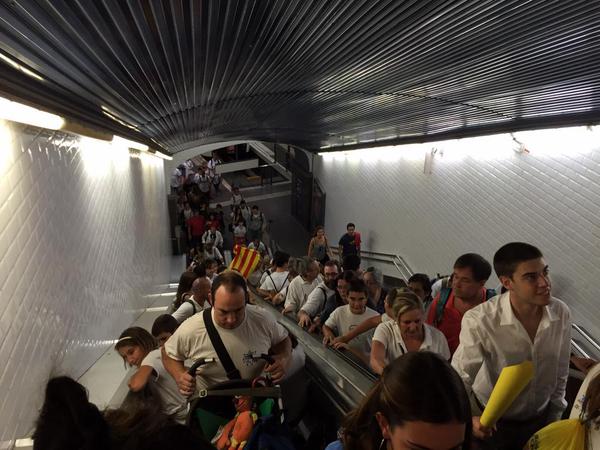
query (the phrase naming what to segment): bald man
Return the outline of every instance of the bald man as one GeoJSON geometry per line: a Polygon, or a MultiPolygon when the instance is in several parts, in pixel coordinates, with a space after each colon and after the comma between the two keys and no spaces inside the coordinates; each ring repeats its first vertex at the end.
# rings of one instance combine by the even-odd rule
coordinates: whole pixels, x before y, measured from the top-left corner
{"type": "Polygon", "coordinates": [[[181,323],[188,318],[210,306],[210,297],[211,281],[206,277],[198,277],[193,283],[191,288],[192,296],[185,300],[177,310],[171,315],[176,319],[178,323],[181,323]]]}

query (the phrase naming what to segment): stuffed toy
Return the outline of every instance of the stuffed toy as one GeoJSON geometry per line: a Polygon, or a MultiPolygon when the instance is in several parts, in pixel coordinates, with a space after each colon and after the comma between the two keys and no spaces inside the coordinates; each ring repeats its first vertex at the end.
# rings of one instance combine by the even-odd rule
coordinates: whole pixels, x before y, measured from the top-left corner
{"type": "Polygon", "coordinates": [[[252,411],[252,398],[248,396],[237,396],[234,401],[237,413],[233,419],[225,425],[219,438],[216,443],[217,450],[236,450],[243,449],[251,435],[255,424],[258,418],[257,414],[252,411]]]}

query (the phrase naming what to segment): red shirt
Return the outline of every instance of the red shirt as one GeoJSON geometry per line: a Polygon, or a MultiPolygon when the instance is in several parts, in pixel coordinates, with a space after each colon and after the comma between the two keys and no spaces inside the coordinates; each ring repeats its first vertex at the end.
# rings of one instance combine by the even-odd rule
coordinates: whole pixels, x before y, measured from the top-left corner
{"type": "MultiPolygon", "coordinates": [[[[461,324],[463,315],[459,310],[454,307],[454,292],[451,291],[446,304],[440,321],[437,327],[446,337],[451,354],[453,354],[459,345],[459,337],[461,329],[461,324]]],[[[430,305],[426,323],[433,326],[436,313],[437,306],[441,293],[436,296],[430,305]]],[[[483,287],[481,295],[481,299],[486,299],[486,291],[483,287]]]]}
{"type": "Polygon", "coordinates": [[[205,230],[205,218],[202,216],[192,216],[187,222],[188,227],[192,236],[202,236],[205,230]]]}
{"type": "Polygon", "coordinates": [[[354,239],[357,250],[358,251],[360,251],[361,241],[361,236],[359,232],[355,232],[354,235],[354,239]]]}

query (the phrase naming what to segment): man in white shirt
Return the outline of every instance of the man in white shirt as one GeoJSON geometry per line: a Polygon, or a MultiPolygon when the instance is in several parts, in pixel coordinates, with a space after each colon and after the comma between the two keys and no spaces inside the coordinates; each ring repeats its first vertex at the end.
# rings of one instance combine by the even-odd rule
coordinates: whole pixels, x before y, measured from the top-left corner
{"type": "Polygon", "coordinates": [[[180,306],[172,315],[177,321],[180,324],[188,318],[210,306],[210,297],[211,283],[209,279],[204,276],[196,279],[193,283],[191,288],[192,296],[185,300],[180,306]]]}
{"type": "Polygon", "coordinates": [[[217,248],[221,249],[223,245],[223,237],[221,232],[217,228],[217,224],[213,221],[210,226],[210,229],[206,231],[202,236],[202,244],[206,244],[210,242],[217,248]]]}
{"type": "Polygon", "coordinates": [[[258,290],[260,295],[272,302],[274,297],[288,287],[289,283],[288,275],[289,275],[288,267],[290,255],[284,252],[276,251],[273,257],[273,262],[274,270],[270,270],[268,274],[265,277],[258,290]]]}
{"type": "Polygon", "coordinates": [[[201,168],[194,178],[194,182],[197,184],[201,194],[204,200],[208,202],[210,198],[211,179],[206,168],[203,169],[201,168]]]}
{"type": "Polygon", "coordinates": [[[506,292],[466,312],[462,321],[459,346],[453,358],[452,364],[462,378],[472,399],[474,436],[482,440],[481,449],[518,449],[523,447],[530,436],[549,422],[559,420],[566,406],[565,393],[569,367],[571,324],[569,309],[563,302],[551,296],[551,284],[548,275],[548,268],[539,249],[529,244],[516,242],[507,244],[498,250],[494,257],[494,268],[506,292]],[[517,397],[497,425],[497,431],[482,426],[479,418],[503,367],[518,364],[528,360],[533,361],[534,378],[517,397]]]}
{"type": "Polygon", "coordinates": [[[319,283],[318,277],[319,273],[319,267],[317,262],[310,257],[306,256],[299,259],[297,268],[299,275],[290,282],[285,300],[283,314],[292,313],[295,318],[299,310],[303,307],[307,300],[310,293],[316,288],[319,283]]]}
{"type": "Polygon", "coordinates": [[[337,284],[337,278],[339,274],[339,270],[336,261],[330,260],[324,264],[324,281],[318,284],[316,288],[309,295],[305,304],[300,309],[298,313],[298,324],[302,327],[309,327],[312,323],[312,319],[320,313],[325,305],[327,300],[330,296],[335,295],[335,291],[337,284]]]}
{"type": "MultiPolygon", "coordinates": [[[[284,378],[291,358],[291,342],[287,332],[273,317],[271,313],[257,306],[246,304],[248,293],[245,281],[241,275],[233,271],[226,271],[219,275],[212,285],[211,294],[213,301],[211,316],[215,327],[234,365],[243,379],[252,379],[258,376],[264,371],[271,374],[273,381],[277,383],[284,378]],[[263,353],[271,355],[276,362],[265,365],[265,361],[255,358],[263,353]]],[[[206,330],[203,314],[196,314],[182,324],[164,345],[162,356],[165,367],[177,382],[180,392],[189,397],[194,393],[197,384],[200,389],[228,380],[227,374],[215,350],[206,330]],[[198,370],[195,378],[188,374],[184,364],[185,360],[195,360],[213,358],[218,360],[202,365],[198,370]]]]}
{"type": "Polygon", "coordinates": [[[249,249],[252,249],[258,251],[262,258],[264,258],[268,255],[267,248],[260,238],[255,237],[252,241],[248,246],[249,249]]]}
{"type": "Polygon", "coordinates": [[[223,256],[216,246],[215,247],[212,241],[209,241],[204,244],[204,249],[202,253],[202,260],[207,261],[205,260],[211,259],[215,260],[219,264],[223,264],[224,260],[223,256]]]}
{"type": "Polygon", "coordinates": [[[214,188],[215,192],[219,192],[219,189],[221,181],[221,175],[217,173],[217,166],[222,163],[216,151],[213,151],[211,160],[208,161],[207,165],[209,177],[210,177],[214,188]]]}
{"type": "Polygon", "coordinates": [[[176,194],[179,193],[180,189],[183,184],[185,169],[185,165],[181,164],[175,168],[172,173],[170,181],[171,191],[172,194],[176,194]]]}

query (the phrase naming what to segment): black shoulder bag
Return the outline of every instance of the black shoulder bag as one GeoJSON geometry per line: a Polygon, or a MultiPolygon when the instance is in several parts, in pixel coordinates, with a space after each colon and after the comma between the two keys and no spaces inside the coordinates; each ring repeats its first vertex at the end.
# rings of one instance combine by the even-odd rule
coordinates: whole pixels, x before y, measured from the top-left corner
{"type": "Polygon", "coordinates": [[[212,319],[212,308],[208,308],[203,311],[203,317],[206,329],[210,340],[217,354],[218,358],[225,370],[228,380],[235,380],[242,379],[241,374],[234,364],[222,340],[217,331],[212,319]]]}

